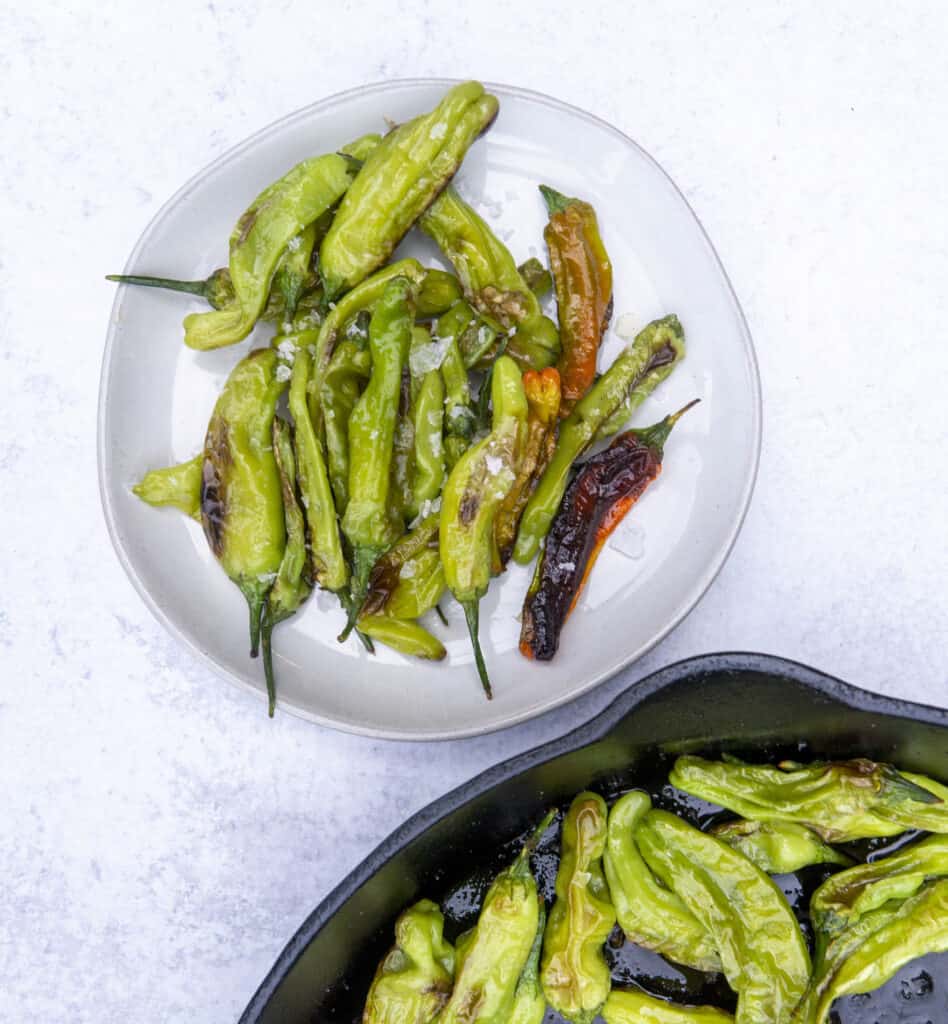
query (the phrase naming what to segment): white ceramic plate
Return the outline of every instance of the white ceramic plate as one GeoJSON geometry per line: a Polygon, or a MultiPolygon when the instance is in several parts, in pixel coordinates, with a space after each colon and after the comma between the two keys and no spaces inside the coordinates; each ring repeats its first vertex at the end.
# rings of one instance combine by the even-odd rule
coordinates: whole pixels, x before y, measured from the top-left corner
{"type": "MultiPolygon", "coordinates": [[[[319,593],[274,635],[280,707],[328,725],[373,736],[420,739],[462,737],[514,724],[578,696],[642,655],[683,619],[710,585],[733,545],[750,499],[758,459],[760,431],[759,384],[751,340],[741,310],[711,243],[675,185],[645,152],[617,130],[590,115],[541,95],[504,86],[489,86],[502,102],[493,128],[469,152],[456,183],[518,257],[544,256],[544,207],[536,188],[540,181],[594,203],[615,272],[615,317],[599,364],[606,367],[624,343],[614,331],[636,330],[653,318],[675,311],[686,329],[688,358],[638,413],[635,423],[648,424],[697,396],[703,401],[678,424],[667,447],[664,472],[607,543],[551,664],[531,664],[518,653],[519,616],[530,572],[515,566],[492,585],[481,606],[481,635],[496,694],[486,702],[476,676],[460,609],[446,601],[451,627],[431,626],[444,640],[449,657],[439,665],[407,659],[379,645],[373,658],[354,639],[342,646],[334,640],[344,619],[333,596],[319,593]]],[[[99,475],[105,514],[118,557],[149,608],[172,633],[226,678],[264,694],[261,664],[248,658],[245,600],[213,560],[199,526],[173,509],[150,509],[129,491],[145,470],[190,458],[198,451],[217,395],[233,365],[253,346],[267,343],[269,328],[261,328],[242,345],[201,355],[183,347],[181,320],[201,302],[179,295],[128,286],[118,290],[109,327],[102,374],[99,415],[99,475]]],[[[377,84],[321,101],[263,130],[197,175],[155,217],[130,256],[125,271],[200,279],[225,260],[230,227],[261,188],[307,156],[335,149],[352,138],[432,108],[450,82],[429,80],[377,84]]],[[[433,245],[411,234],[399,251],[445,267],[433,245]]]]}

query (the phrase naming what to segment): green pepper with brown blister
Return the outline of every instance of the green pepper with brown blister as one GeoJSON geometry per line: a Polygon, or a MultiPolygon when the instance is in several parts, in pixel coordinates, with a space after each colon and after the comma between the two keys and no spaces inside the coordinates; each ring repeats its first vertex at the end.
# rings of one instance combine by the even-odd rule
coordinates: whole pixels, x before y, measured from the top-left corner
{"type": "Polygon", "coordinates": [[[792,822],[763,822],[740,819],[716,826],[711,833],[745,855],[762,870],[769,874],[782,874],[796,872],[807,866],[826,863],[847,866],[854,864],[852,859],[825,843],[817,833],[805,826],[792,822]]]}
{"type": "Polygon", "coordinates": [[[215,406],[206,434],[202,466],[201,515],[205,536],[215,557],[246,598],[250,612],[251,656],[257,655],[263,608],[282,561],[286,536],[279,474],[272,448],[271,430],[277,403],[287,385],[277,377],[278,354],[273,349],[258,349],[242,359],[232,371],[215,406]]]}
{"type": "Polygon", "coordinates": [[[756,821],[793,821],[808,826],[828,842],[843,842],[864,838],[892,836],[911,829],[948,833],[948,805],[938,784],[921,776],[906,776],[887,764],[861,759],[839,762],[816,762],[807,766],[787,761],[777,767],[750,765],[733,761],[716,762],[685,755],[677,760],[669,776],[671,783],[686,792],[756,821]]]}
{"type": "Polygon", "coordinates": [[[612,990],[602,1010],[602,1016],[606,1024],[733,1024],[734,1016],[711,1006],[685,1006],[670,1003],[637,990],[612,990]]]}
{"type": "Polygon", "coordinates": [[[650,797],[642,791],[633,791],[620,798],[610,810],[607,837],[603,858],[605,872],[619,925],[629,941],[658,953],[672,961],[706,972],[721,971],[721,961],[711,936],[678,896],[655,878],[638,849],[636,838],[638,826],[652,807],[650,797]]]}
{"type": "Polygon", "coordinates": [[[541,370],[555,363],[560,353],[560,340],[556,325],[542,313],[537,297],[525,281],[508,249],[494,234],[484,220],[449,185],[422,217],[418,225],[436,242],[455,268],[468,299],[476,309],[499,322],[509,334],[507,350],[523,369],[541,370]]]}
{"type": "Polygon", "coordinates": [[[737,1024],[787,1024],[806,991],[810,977],[810,959],[802,933],[790,907],[777,885],[748,859],[718,839],[696,829],[674,815],[654,809],[644,816],[636,831],[637,845],[649,867],[681,900],[714,940],[728,984],[738,993],[737,1024]]]}
{"type": "Polygon", "coordinates": [[[335,219],[320,247],[320,270],[329,299],[359,284],[386,260],[416,219],[425,211],[457,171],[468,148],[492,123],[498,111],[498,102],[478,82],[466,82],[452,87],[433,111],[394,128],[368,157],[339,206],[335,219]]]}
{"type": "Polygon", "coordinates": [[[132,486],[132,490],[141,500],[155,507],[166,506],[174,506],[190,517],[200,521],[200,500],[203,463],[203,454],[199,454],[192,459],[182,463],[147,472],[140,482],[132,486]]]}
{"type": "Polygon", "coordinates": [[[395,944],[378,967],[368,994],[362,1018],[362,1024],[430,1024],[448,999],[452,988],[455,965],[455,951],[443,935],[443,915],[435,903],[423,898],[401,914],[395,925],[395,944]]]}
{"type": "Polygon", "coordinates": [[[402,537],[376,561],[371,571],[365,600],[359,615],[390,615],[402,619],[415,619],[436,606],[445,588],[444,574],[440,563],[439,540],[440,512],[432,512],[402,537]]]}

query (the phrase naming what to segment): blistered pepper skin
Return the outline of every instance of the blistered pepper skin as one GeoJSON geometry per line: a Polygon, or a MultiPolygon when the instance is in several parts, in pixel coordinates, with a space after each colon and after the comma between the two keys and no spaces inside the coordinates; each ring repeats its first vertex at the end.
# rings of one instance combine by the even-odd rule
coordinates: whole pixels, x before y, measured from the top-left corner
{"type": "Polygon", "coordinates": [[[746,856],[764,872],[770,874],[782,874],[795,872],[811,865],[827,863],[849,866],[853,863],[852,859],[829,846],[811,829],[793,822],[760,822],[741,819],[712,828],[712,833],[746,856]]]}
{"type": "Polygon", "coordinates": [[[733,1024],[735,1017],[717,1008],[706,1006],[684,1006],[670,1003],[637,990],[614,990],[607,999],[602,1011],[602,1016],[606,1024],[733,1024]]]}
{"type": "Polygon", "coordinates": [[[513,1008],[508,1019],[508,1024],[542,1024],[546,1010],[546,1002],[539,976],[539,965],[546,920],[545,906],[541,903],[539,909],[539,916],[537,930],[534,942],[517,984],[514,996],[513,1008]]]}
{"type": "Polygon", "coordinates": [[[597,794],[585,792],[574,798],[563,824],[560,861],[555,884],[556,899],[550,913],[544,940],[541,968],[541,982],[548,1003],[563,1016],[576,1024],[589,1024],[600,1010],[610,991],[611,979],[602,948],[617,919],[602,867],[602,857],[606,843],[607,811],[604,800],[597,794]]]}
{"type": "Polygon", "coordinates": [[[200,498],[203,462],[203,453],[192,459],[182,463],[147,472],[140,482],[131,487],[134,494],[143,501],[155,507],[168,506],[176,507],[190,517],[200,520],[200,498]]]}

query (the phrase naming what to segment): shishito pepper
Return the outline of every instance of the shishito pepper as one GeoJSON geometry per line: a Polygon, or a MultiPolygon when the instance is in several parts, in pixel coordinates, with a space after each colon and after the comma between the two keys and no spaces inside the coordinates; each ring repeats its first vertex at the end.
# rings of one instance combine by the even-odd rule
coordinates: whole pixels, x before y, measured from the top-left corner
{"type": "Polygon", "coordinates": [[[534,942],[517,984],[514,996],[513,1007],[507,1020],[507,1024],[542,1024],[546,1010],[546,1002],[539,976],[539,964],[545,930],[546,916],[545,906],[541,903],[539,909],[538,925],[534,942]]]}
{"type": "Polygon", "coordinates": [[[669,1003],[638,990],[613,990],[607,999],[601,1014],[606,1024],[733,1024],[734,1016],[711,1006],[686,1006],[669,1003]]]}
{"type": "Polygon", "coordinates": [[[446,650],[441,642],[417,622],[388,615],[374,616],[369,615],[358,618],[358,631],[374,640],[378,640],[403,654],[430,660],[442,660],[446,655],[446,650]]]}
{"type": "Polygon", "coordinates": [[[721,962],[711,936],[675,893],[657,881],[639,852],[636,840],[638,826],[652,807],[650,797],[642,791],[633,791],[620,798],[610,809],[603,864],[618,922],[628,940],[674,961],[702,971],[717,972],[721,970],[721,962]]]}
{"type": "Polygon", "coordinates": [[[541,370],[555,363],[560,351],[559,333],[554,323],[542,313],[538,299],[524,279],[508,249],[493,233],[483,219],[449,186],[422,216],[419,225],[437,244],[454,266],[469,301],[477,310],[499,322],[510,334],[507,350],[523,369],[541,370]]]}
{"type": "Polygon", "coordinates": [[[476,82],[466,82],[452,87],[433,111],[394,128],[368,157],[341,203],[334,221],[320,247],[320,269],[328,299],[354,287],[388,259],[398,242],[453,177],[470,145],[490,126],[497,114],[499,101],[476,82]]]}
{"type": "Polygon", "coordinates": [[[810,961],[805,941],[793,913],[776,884],[744,856],[712,836],[695,829],[671,813],[654,810],[645,815],[636,832],[638,846],[651,870],[675,893],[714,939],[728,984],[738,993],[737,1024],[787,1024],[806,991],[810,977],[810,961]]]}
{"type": "Polygon", "coordinates": [[[476,425],[467,370],[460,351],[459,340],[475,319],[474,312],[466,302],[458,301],[439,318],[435,327],[436,342],[443,350],[440,369],[445,388],[444,431],[445,435],[444,444],[446,460],[449,468],[454,465],[469,445],[474,434],[476,425]]]}
{"type": "Polygon", "coordinates": [[[271,349],[258,349],[242,359],[232,371],[216,403],[206,434],[202,466],[201,515],[205,536],[215,557],[246,598],[250,612],[251,656],[257,655],[263,607],[282,561],[286,536],[279,474],[272,447],[271,430],[278,400],[287,386],[277,376],[278,353],[271,349]]]}
{"type": "Polygon", "coordinates": [[[283,298],[284,316],[287,321],[292,321],[296,315],[300,300],[307,289],[313,286],[312,260],[317,238],[324,232],[319,229],[318,222],[309,224],[287,242],[286,248],[273,275],[273,286],[283,298]]]}
{"type": "Polygon", "coordinates": [[[524,511],[514,551],[514,559],[523,565],[532,561],[556,514],[567,486],[572,463],[589,448],[604,425],[632,391],[639,393],[656,386],[684,356],[684,333],[676,316],[672,315],[649,324],[619,356],[562,423],[553,457],[539,481],[524,511]]]}
{"type": "Polygon", "coordinates": [[[418,292],[416,307],[416,319],[427,320],[439,317],[445,313],[452,305],[463,297],[463,290],[459,281],[454,275],[436,268],[429,268],[418,292]]]}
{"type": "Polygon", "coordinates": [[[174,506],[189,516],[200,520],[200,498],[203,463],[203,454],[199,454],[188,461],[148,472],[141,481],[132,487],[132,491],[143,501],[153,506],[174,506]]]}
{"type": "Polygon", "coordinates": [[[395,926],[395,944],[379,965],[369,991],[362,1018],[362,1024],[428,1024],[435,1019],[451,992],[455,967],[455,951],[443,934],[444,918],[437,905],[423,898],[400,915],[395,926]]]}
{"type": "Polygon", "coordinates": [[[556,898],[550,913],[545,935],[541,965],[541,983],[548,1003],[565,1018],[578,1024],[589,1024],[601,1008],[611,989],[610,973],[602,948],[617,919],[602,867],[607,829],[607,807],[600,795],[584,791],[573,800],[563,824],[561,840],[561,857],[555,883],[556,898]]]}
{"type": "Polygon", "coordinates": [[[445,406],[445,388],[440,366],[430,364],[424,357],[439,347],[432,343],[430,335],[425,331],[417,349],[413,341],[411,357],[411,406],[410,411],[414,449],[412,461],[411,491],[407,517],[411,521],[440,494],[445,475],[445,459],[443,441],[443,429],[445,406]]]}
{"type": "Polygon", "coordinates": [[[538,568],[524,603],[520,647],[526,657],[544,661],[551,660],[556,652],[562,627],[573,608],[606,540],[662,469],[664,444],[677,419],[696,403],[692,402],[676,413],[645,429],[628,431],[616,438],[610,447],[587,460],[569,485],[550,528],[538,568]]]}
{"type": "Polygon", "coordinates": [[[689,755],[678,758],[669,776],[672,784],[688,793],[757,821],[794,821],[808,826],[829,842],[846,842],[854,839],[893,836],[911,828],[948,834],[948,802],[942,796],[944,789],[931,780],[915,775],[908,777],[890,765],[861,759],[839,762],[815,762],[807,766],[785,761],[777,767],[749,765],[732,760],[717,762],[689,755]]]}
{"type": "Polygon", "coordinates": [[[448,586],[464,610],[480,679],[488,700],[492,696],[490,682],[478,639],[478,602],[489,586],[492,561],[493,528],[497,510],[516,478],[526,425],[527,407],[520,371],[511,357],[501,356],[494,365],[491,384],[493,411],[492,429],[488,436],[465,452],[451,471],[442,494],[440,541],[441,558],[448,586]]]}
{"type": "Polygon", "coordinates": [[[745,855],[762,870],[769,874],[782,874],[795,872],[810,865],[826,863],[848,866],[853,863],[852,859],[828,845],[811,829],[793,822],[763,822],[741,819],[716,826],[711,833],[745,855]]]}
{"type": "Polygon", "coordinates": [[[212,349],[239,342],[249,334],[265,307],[274,273],[287,244],[334,205],[347,190],[355,175],[352,158],[339,154],[329,154],[302,162],[262,192],[239,219],[230,239],[229,269],[236,300],[220,310],[191,314],[185,318],[185,343],[190,347],[202,350],[212,349]]]}
{"type": "Polygon", "coordinates": [[[375,562],[370,575],[365,601],[360,611],[360,615],[376,615],[387,614],[404,619],[414,619],[435,607],[445,588],[445,578],[440,562],[439,539],[440,513],[432,512],[402,537],[375,562]]]}
{"type": "Polygon", "coordinates": [[[556,292],[562,350],[557,365],[562,383],[561,416],[565,417],[593,384],[599,347],[612,314],[613,300],[612,267],[600,234],[595,211],[588,202],[566,196],[545,185],[539,189],[547,205],[549,220],[544,230],[556,292]]]}

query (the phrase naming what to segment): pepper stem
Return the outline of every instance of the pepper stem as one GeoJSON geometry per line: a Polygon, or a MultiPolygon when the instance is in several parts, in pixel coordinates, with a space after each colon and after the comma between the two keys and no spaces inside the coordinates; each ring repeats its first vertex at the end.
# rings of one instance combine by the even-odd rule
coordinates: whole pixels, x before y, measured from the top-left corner
{"type": "Polygon", "coordinates": [[[663,455],[663,447],[673,427],[681,416],[701,401],[696,398],[674,413],[667,416],[657,423],[645,428],[635,429],[630,430],[643,444],[657,452],[660,459],[663,455]]]}
{"type": "Polygon", "coordinates": [[[250,655],[253,659],[258,656],[262,620],[266,599],[270,589],[270,585],[263,587],[256,583],[245,584],[239,581],[238,586],[247,601],[249,612],[250,655]]]}
{"type": "Polygon", "coordinates": [[[440,606],[440,604],[435,604],[435,610],[437,614],[443,625],[448,626],[449,624],[448,620],[444,612],[440,606]]]}
{"type": "Polygon", "coordinates": [[[479,616],[478,601],[474,599],[469,601],[461,601],[464,610],[475,658],[475,662],[480,680],[486,696],[488,700],[492,699],[492,689],[486,666],[481,649],[478,636],[479,628],[479,616]]]}
{"type": "Polygon", "coordinates": [[[119,283],[139,285],[176,291],[206,297],[207,291],[207,281],[194,281],[167,279],[158,277],[134,275],[107,275],[106,280],[119,283]]]}
{"type": "Polygon", "coordinates": [[[529,872],[529,859],[535,851],[543,835],[557,815],[555,807],[547,813],[539,824],[525,841],[517,858],[511,868],[513,875],[529,872]]]}
{"type": "Polygon", "coordinates": [[[352,569],[349,595],[343,601],[343,605],[347,612],[347,623],[337,638],[338,642],[344,642],[348,637],[355,626],[366,598],[370,573],[381,552],[379,548],[355,546],[353,550],[352,569]]]}
{"type": "Polygon", "coordinates": [[[546,185],[541,184],[538,187],[547,205],[548,213],[552,216],[563,212],[575,200],[566,196],[546,185]]]}
{"type": "Polygon", "coordinates": [[[270,718],[274,718],[276,696],[275,689],[275,678],[273,669],[271,640],[274,623],[269,613],[269,609],[265,609],[263,616],[263,622],[261,628],[261,645],[268,700],[268,714],[270,718]]]}

